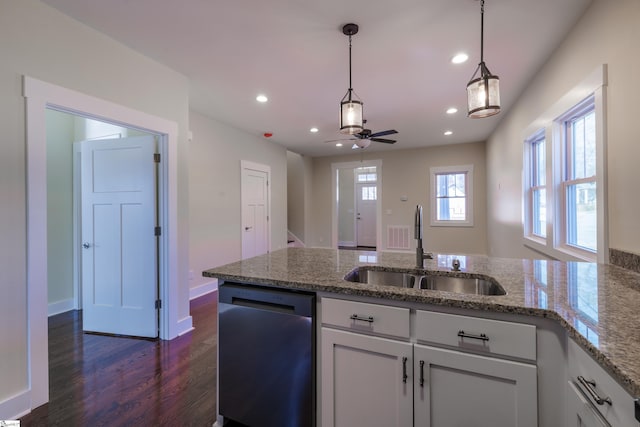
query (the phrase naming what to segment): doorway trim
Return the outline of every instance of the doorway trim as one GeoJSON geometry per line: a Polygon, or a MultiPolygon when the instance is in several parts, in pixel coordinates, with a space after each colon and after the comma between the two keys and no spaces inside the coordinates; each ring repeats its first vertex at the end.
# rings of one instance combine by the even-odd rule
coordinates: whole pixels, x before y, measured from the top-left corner
{"type": "Polygon", "coordinates": [[[49,401],[48,351],[47,212],[46,108],[52,109],[122,125],[126,127],[142,130],[159,136],[159,151],[164,160],[159,167],[159,223],[163,230],[160,239],[159,264],[160,297],[164,302],[160,312],[159,330],[161,339],[171,339],[191,329],[191,316],[178,320],[178,287],[179,283],[178,262],[177,167],[177,154],[178,128],[177,123],[101,99],[24,75],[23,95],[26,105],[27,210],[27,280],[28,354],[29,388],[31,408],[37,407],[49,401]]]}
{"type": "Polygon", "coordinates": [[[354,169],[362,167],[366,167],[375,166],[378,175],[376,183],[377,188],[376,213],[376,250],[381,250],[382,246],[382,160],[365,160],[354,162],[347,162],[331,163],[331,170],[332,206],[332,248],[338,249],[338,224],[337,181],[336,177],[338,169],[354,169]]]}

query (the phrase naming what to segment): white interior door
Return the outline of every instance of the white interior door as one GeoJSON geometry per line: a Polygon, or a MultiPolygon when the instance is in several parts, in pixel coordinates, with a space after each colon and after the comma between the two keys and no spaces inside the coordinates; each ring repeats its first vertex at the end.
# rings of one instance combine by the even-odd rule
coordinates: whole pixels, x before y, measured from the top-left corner
{"type": "Polygon", "coordinates": [[[356,183],[356,210],[357,246],[376,247],[376,241],[377,239],[376,232],[377,190],[377,186],[375,182],[372,183],[356,183]]]}
{"type": "Polygon", "coordinates": [[[158,337],[158,320],[156,302],[158,293],[157,276],[156,198],[156,165],[154,158],[156,143],[153,136],[86,141],[81,143],[82,211],[82,268],[83,330],[88,331],[148,337],[158,337]]]}
{"type": "Polygon", "coordinates": [[[241,187],[242,197],[242,259],[246,259],[269,252],[270,247],[269,216],[269,179],[270,171],[267,166],[243,162],[241,167],[242,169],[241,187]]]}

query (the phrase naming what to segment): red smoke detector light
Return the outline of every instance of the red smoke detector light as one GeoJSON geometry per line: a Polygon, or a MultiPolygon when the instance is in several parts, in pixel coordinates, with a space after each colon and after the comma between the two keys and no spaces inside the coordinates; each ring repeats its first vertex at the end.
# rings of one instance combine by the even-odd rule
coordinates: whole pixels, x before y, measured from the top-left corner
{"type": "Polygon", "coordinates": [[[262,135],[266,138],[269,138],[273,136],[274,135],[270,132],[266,132],[262,135]]]}

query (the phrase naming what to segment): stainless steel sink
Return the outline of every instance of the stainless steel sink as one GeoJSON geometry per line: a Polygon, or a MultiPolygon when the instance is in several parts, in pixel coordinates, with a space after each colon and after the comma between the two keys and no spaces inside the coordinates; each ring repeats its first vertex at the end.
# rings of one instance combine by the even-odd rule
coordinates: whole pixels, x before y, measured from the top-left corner
{"type": "Polygon", "coordinates": [[[377,285],[393,286],[407,288],[442,291],[457,293],[481,295],[505,295],[506,292],[503,287],[491,279],[478,277],[461,277],[445,275],[433,274],[424,275],[400,271],[386,271],[358,268],[356,268],[345,276],[345,280],[355,282],[377,285]]]}
{"type": "Polygon", "coordinates": [[[505,295],[506,291],[497,283],[486,279],[469,277],[459,277],[436,275],[430,275],[422,278],[420,282],[420,289],[426,289],[458,293],[482,295],[505,295]]]}
{"type": "Polygon", "coordinates": [[[416,280],[419,276],[404,272],[396,272],[365,269],[356,268],[345,276],[345,280],[355,282],[377,285],[393,286],[407,288],[414,288],[416,280]]]}

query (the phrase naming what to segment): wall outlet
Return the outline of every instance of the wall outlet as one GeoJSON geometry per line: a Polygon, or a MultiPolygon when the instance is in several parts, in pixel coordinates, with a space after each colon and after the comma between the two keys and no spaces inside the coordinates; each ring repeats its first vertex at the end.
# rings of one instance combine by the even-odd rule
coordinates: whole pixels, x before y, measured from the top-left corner
{"type": "Polygon", "coordinates": [[[189,270],[189,280],[194,280],[194,272],[193,270],[189,270]]]}

